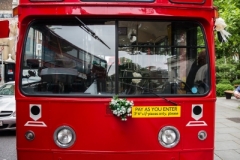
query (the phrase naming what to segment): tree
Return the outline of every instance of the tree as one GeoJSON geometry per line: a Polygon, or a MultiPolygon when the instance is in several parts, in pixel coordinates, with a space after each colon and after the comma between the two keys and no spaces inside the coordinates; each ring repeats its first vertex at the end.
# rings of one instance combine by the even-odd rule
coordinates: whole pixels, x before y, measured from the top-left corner
{"type": "Polygon", "coordinates": [[[239,68],[240,66],[238,62],[234,61],[231,57],[227,58],[223,57],[224,58],[217,59],[216,64],[216,69],[217,73],[216,71],[217,84],[220,80],[224,79],[229,80],[231,82],[232,82],[237,79],[240,79],[240,73],[239,68]]]}
{"type": "Polygon", "coordinates": [[[240,23],[239,19],[240,15],[240,0],[227,0],[229,1],[223,0],[215,0],[214,3],[215,6],[218,7],[218,12],[219,10],[220,17],[224,19],[227,25],[226,29],[231,35],[227,43],[222,43],[217,40],[217,35],[216,33],[215,41],[217,57],[219,58],[225,56],[229,57],[236,53],[239,53],[240,49],[240,43],[239,45],[240,35],[240,23]]]}

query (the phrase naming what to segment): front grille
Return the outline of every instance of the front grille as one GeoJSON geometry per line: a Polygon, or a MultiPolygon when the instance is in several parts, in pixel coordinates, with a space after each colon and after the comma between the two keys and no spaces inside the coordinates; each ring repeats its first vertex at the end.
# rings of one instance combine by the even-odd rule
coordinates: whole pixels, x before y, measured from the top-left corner
{"type": "Polygon", "coordinates": [[[8,127],[8,124],[3,124],[3,126],[0,126],[0,129],[3,129],[8,127]]]}
{"type": "Polygon", "coordinates": [[[9,116],[14,112],[10,111],[1,111],[0,113],[0,117],[5,117],[9,116]]]}
{"type": "Polygon", "coordinates": [[[11,128],[15,128],[16,126],[16,124],[14,124],[9,127],[11,128]]]}

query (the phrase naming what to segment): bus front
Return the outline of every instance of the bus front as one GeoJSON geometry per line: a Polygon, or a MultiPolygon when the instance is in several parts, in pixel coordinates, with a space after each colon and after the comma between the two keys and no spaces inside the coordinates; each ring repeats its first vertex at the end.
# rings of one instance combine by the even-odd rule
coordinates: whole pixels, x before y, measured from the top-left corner
{"type": "Polygon", "coordinates": [[[132,1],[94,1],[65,0],[59,1],[37,0],[21,0],[18,7],[19,29],[19,34],[17,50],[16,67],[17,154],[18,160],[78,160],[82,159],[87,160],[99,159],[110,160],[118,160],[122,159],[131,160],[161,159],[168,160],[213,160],[214,150],[215,88],[214,21],[214,9],[210,0],[186,2],[180,0],[132,1]]]}

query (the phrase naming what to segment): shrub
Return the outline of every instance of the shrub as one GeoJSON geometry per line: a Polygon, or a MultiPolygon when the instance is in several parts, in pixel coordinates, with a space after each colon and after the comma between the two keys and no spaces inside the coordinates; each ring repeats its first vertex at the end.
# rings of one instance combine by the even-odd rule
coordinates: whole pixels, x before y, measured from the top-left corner
{"type": "Polygon", "coordinates": [[[240,85],[240,79],[236,79],[238,80],[235,80],[231,83],[234,85],[240,85]]]}
{"type": "Polygon", "coordinates": [[[236,67],[240,67],[240,65],[238,66],[239,63],[235,63],[230,57],[228,58],[222,57],[224,58],[218,59],[217,58],[216,65],[216,71],[217,85],[221,79],[226,79],[230,81],[231,82],[237,78],[239,78],[240,80],[239,76],[240,78],[240,72],[237,71],[240,69],[236,67]]]}
{"type": "Polygon", "coordinates": [[[231,82],[230,81],[226,79],[223,79],[218,82],[221,84],[231,84],[231,82]]]}
{"type": "Polygon", "coordinates": [[[225,95],[224,91],[229,90],[234,90],[234,87],[230,84],[224,84],[220,83],[216,85],[216,93],[218,97],[222,97],[225,96],[225,95]]]}

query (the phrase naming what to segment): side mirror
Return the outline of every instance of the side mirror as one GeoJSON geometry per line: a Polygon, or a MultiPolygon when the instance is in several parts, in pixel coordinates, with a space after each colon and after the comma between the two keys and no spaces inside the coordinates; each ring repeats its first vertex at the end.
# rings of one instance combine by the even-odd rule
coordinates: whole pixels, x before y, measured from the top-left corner
{"type": "Polygon", "coordinates": [[[0,21],[0,27],[1,25],[0,34],[0,38],[8,38],[9,36],[10,29],[9,28],[9,21],[7,20],[2,20],[4,21],[0,21]]]}

